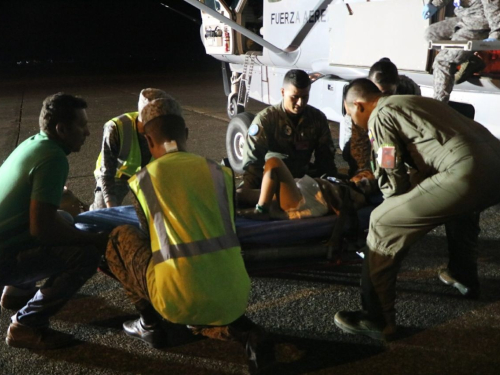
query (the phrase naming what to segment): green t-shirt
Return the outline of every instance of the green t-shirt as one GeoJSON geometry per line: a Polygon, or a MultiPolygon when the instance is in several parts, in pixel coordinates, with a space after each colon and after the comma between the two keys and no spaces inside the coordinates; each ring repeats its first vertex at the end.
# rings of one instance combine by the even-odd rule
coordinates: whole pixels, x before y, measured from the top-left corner
{"type": "Polygon", "coordinates": [[[69,166],[65,151],[62,146],[47,137],[46,133],[42,132],[29,138],[19,145],[10,155],[0,168],[0,178],[1,182],[0,193],[0,255],[3,250],[13,247],[35,244],[34,240],[29,233],[29,212],[31,200],[48,203],[58,207],[60,203],[64,186],[68,175],[69,166]]]}

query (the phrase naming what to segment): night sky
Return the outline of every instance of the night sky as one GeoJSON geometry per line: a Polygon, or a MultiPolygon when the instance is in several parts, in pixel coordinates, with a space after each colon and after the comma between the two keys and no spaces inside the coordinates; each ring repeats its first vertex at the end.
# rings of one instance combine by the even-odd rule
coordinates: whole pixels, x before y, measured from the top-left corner
{"type": "Polygon", "coordinates": [[[19,61],[37,61],[37,63],[58,62],[106,64],[136,63],[140,61],[143,65],[156,63],[178,65],[193,63],[206,57],[199,35],[200,26],[161,5],[162,2],[199,20],[201,15],[198,10],[180,0],[164,0],[160,1],[136,0],[113,1],[109,0],[94,1],[72,0],[13,0],[1,0],[0,5],[0,61],[3,65],[14,64],[19,61]]]}

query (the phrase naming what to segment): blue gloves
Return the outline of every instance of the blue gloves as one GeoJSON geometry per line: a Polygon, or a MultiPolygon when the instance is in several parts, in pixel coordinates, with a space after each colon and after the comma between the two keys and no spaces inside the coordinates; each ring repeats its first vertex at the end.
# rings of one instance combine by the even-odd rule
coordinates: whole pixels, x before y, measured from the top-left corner
{"type": "Polygon", "coordinates": [[[431,3],[425,5],[422,11],[422,15],[424,19],[428,19],[434,15],[438,10],[438,8],[431,3]]]}
{"type": "Polygon", "coordinates": [[[486,38],[488,39],[484,39],[483,41],[490,42],[498,41],[498,39],[494,38],[486,38]]]}

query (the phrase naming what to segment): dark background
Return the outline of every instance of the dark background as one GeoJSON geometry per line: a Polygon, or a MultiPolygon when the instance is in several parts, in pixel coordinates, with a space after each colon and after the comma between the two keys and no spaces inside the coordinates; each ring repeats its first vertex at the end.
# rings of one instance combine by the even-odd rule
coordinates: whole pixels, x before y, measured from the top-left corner
{"type": "Polygon", "coordinates": [[[164,3],[200,21],[200,11],[181,0],[152,1],[148,0],[103,0],[99,1],[67,0],[1,0],[0,5],[0,64],[4,67],[23,66],[25,70],[29,66],[76,65],[87,68],[98,68],[115,69],[132,68],[141,69],[213,65],[215,60],[206,55],[200,39],[200,26],[181,15],[160,5],[164,3]]]}

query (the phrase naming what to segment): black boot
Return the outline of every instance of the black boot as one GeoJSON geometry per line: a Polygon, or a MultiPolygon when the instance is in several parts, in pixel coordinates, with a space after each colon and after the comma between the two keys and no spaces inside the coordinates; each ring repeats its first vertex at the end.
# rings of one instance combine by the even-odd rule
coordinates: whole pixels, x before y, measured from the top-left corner
{"type": "Polygon", "coordinates": [[[159,323],[152,326],[144,325],[141,318],[137,319],[128,321],[123,324],[123,328],[126,334],[131,337],[142,340],[150,346],[154,348],[159,348],[167,346],[167,336],[159,323]]]}
{"type": "Polygon", "coordinates": [[[466,81],[471,78],[474,74],[478,73],[484,69],[486,65],[482,59],[473,54],[469,60],[461,64],[459,71],[455,75],[455,84],[459,84],[466,81]]]}
{"type": "Polygon", "coordinates": [[[123,323],[123,329],[128,336],[139,339],[145,342],[150,346],[154,348],[160,348],[167,345],[167,333],[162,329],[161,322],[161,318],[152,305],[147,301],[143,300],[135,305],[140,314],[140,318],[136,320],[133,320],[123,323]]]}

